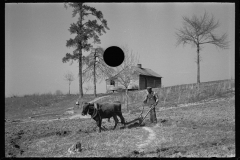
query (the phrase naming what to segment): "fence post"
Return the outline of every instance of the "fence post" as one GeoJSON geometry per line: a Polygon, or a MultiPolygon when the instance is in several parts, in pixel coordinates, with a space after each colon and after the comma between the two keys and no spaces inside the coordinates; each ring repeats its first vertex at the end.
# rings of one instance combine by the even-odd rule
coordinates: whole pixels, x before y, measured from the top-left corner
{"type": "Polygon", "coordinates": [[[179,84],[178,96],[179,95],[178,99],[178,103],[179,105],[180,97],[180,86],[179,84]]]}

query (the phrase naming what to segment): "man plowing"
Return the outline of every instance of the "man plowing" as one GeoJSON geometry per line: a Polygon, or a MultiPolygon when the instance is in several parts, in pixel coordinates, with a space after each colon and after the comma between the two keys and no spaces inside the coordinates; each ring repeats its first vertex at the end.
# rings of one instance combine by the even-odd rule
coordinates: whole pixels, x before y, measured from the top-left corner
{"type": "Polygon", "coordinates": [[[152,91],[152,88],[151,87],[147,87],[147,94],[143,102],[143,103],[148,105],[150,108],[153,107],[150,112],[150,122],[153,123],[157,123],[157,119],[156,114],[155,107],[158,103],[159,99],[158,100],[158,96],[156,92],[152,91]]]}

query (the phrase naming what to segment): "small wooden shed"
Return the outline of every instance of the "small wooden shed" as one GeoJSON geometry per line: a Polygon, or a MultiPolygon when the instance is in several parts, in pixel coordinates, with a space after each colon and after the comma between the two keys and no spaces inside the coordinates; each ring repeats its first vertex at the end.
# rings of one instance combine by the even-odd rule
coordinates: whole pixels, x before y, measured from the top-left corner
{"type": "MultiPolygon", "coordinates": [[[[143,68],[141,64],[136,65],[138,66],[133,66],[134,73],[134,77],[136,78],[133,79],[128,87],[128,90],[140,90],[145,89],[148,87],[156,88],[160,88],[162,85],[162,81],[161,83],[162,76],[148,68],[143,68]]],[[[110,78],[106,79],[106,92],[114,91],[122,88],[123,90],[124,88],[124,86],[119,83],[118,80],[118,74],[110,78]]]]}

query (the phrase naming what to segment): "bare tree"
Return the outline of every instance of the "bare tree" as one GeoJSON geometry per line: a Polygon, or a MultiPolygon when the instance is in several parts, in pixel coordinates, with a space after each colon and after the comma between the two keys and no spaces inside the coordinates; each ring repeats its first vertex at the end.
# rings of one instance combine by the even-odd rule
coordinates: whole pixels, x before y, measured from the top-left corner
{"type": "Polygon", "coordinates": [[[183,44],[183,46],[186,44],[191,44],[192,46],[197,48],[197,83],[200,83],[200,51],[203,47],[202,45],[208,44],[212,44],[216,46],[217,48],[226,49],[228,48],[228,43],[230,43],[226,41],[227,37],[226,33],[221,36],[218,36],[212,32],[219,27],[219,21],[215,22],[215,20],[213,16],[210,18],[206,12],[205,12],[203,17],[198,18],[195,15],[190,19],[186,17],[183,17],[183,28],[178,30],[178,32],[176,32],[177,40],[177,45],[183,44]]]}
{"type": "Polygon", "coordinates": [[[117,81],[122,85],[124,86],[126,95],[126,101],[127,111],[128,109],[128,88],[131,82],[137,79],[137,74],[136,76],[135,71],[133,67],[137,65],[138,62],[139,64],[139,56],[138,54],[134,54],[132,50],[130,51],[127,45],[121,47],[124,52],[125,57],[123,63],[119,66],[114,68],[115,71],[114,71],[116,78],[117,76],[117,81]]]}
{"type": "Polygon", "coordinates": [[[93,89],[92,86],[89,85],[85,87],[84,86],[85,92],[84,94],[86,94],[88,91],[93,89]]]}
{"type": "Polygon", "coordinates": [[[112,74],[114,70],[105,63],[103,59],[103,55],[104,51],[103,48],[99,47],[95,48],[92,48],[91,52],[88,56],[84,57],[83,56],[83,61],[86,66],[86,70],[85,68],[83,72],[83,77],[84,81],[93,81],[94,89],[94,94],[96,98],[97,96],[96,89],[96,85],[97,81],[101,82],[104,79],[108,77],[112,74]]]}
{"type": "Polygon", "coordinates": [[[70,93],[70,86],[72,81],[74,81],[74,75],[70,72],[69,72],[65,74],[64,77],[65,80],[68,81],[69,85],[69,95],[70,93]]]}

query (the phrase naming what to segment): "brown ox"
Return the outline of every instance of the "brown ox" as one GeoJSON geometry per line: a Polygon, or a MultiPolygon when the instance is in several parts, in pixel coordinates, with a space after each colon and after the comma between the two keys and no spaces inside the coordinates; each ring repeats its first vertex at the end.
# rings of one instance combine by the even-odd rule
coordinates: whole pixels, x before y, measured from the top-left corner
{"type": "Polygon", "coordinates": [[[83,104],[83,108],[82,115],[87,115],[87,114],[91,115],[92,118],[96,121],[97,125],[99,128],[99,132],[101,132],[101,127],[102,119],[106,118],[110,119],[112,117],[114,118],[115,124],[114,128],[112,129],[115,129],[117,125],[118,121],[117,115],[121,120],[121,122],[124,126],[125,128],[125,120],[122,114],[121,109],[121,103],[118,101],[115,102],[111,103],[105,103],[101,104],[97,103],[85,103],[83,104]]]}

